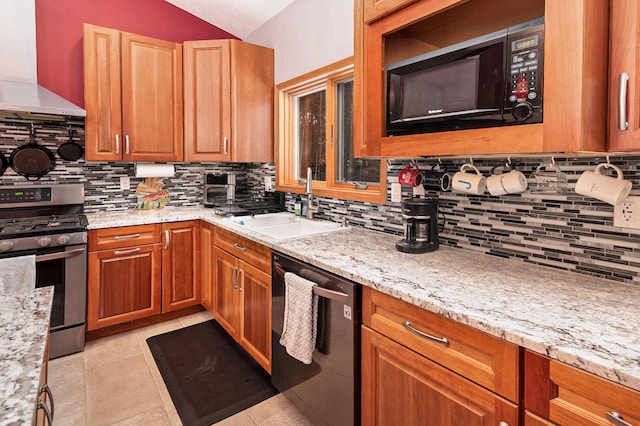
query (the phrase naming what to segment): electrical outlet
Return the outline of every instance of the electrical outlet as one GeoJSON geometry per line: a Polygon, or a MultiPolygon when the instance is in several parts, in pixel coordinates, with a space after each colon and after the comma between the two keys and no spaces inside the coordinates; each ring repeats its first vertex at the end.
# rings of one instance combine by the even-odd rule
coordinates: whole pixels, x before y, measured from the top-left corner
{"type": "Polygon", "coordinates": [[[425,196],[426,194],[425,189],[423,185],[418,185],[417,187],[413,187],[413,195],[416,196],[425,196]]]}
{"type": "Polygon", "coordinates": [[[627,228],[640,229],[640,196],[628,196],[621,204],[614,206],[614,226],[627,228]]]}
{"type": "Polygon", "coordinates": [[[120,190],[130,190],[130,177],[128,176],[121,176],[120,179],[120,190]]]}
{"type": "Polygon", "coordinates": [[[397,203],[401,202],[402,194],[402,188],[400,183],[396,182],[392,183],[391,184],[391,202],[393,202],[397,203]]]}

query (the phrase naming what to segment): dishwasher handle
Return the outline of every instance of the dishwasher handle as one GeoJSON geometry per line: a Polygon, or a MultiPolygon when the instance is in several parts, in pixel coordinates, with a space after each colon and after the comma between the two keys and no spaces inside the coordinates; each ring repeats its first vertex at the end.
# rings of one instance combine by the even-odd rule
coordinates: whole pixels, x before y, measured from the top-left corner
{"type": "MultiPolygon", "coordinates": [[[[318,295],[318,296],[344,303],[346,303],[348,299],[348,294],[341,292],[327,289],[316,285],[313,289],[314,294],[318,295]]],[[[274,261],[273,264],[276,271],[278,275],[280,275],[284,280],[284,276],[287,271],[278,263],[274,261]]]]}

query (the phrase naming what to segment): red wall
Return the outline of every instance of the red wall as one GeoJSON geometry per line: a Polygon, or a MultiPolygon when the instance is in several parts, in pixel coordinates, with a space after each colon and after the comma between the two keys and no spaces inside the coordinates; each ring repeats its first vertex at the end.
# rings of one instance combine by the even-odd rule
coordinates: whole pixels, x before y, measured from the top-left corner
{"type": "Polygon", "coordinates": [[[162,0],[35,0],[37,67],[38,83],[76,104],[84,107],[83,82],[82,26],[83,22],[180,43],[186,40],[232,38],[236,37],[162,0]]]}

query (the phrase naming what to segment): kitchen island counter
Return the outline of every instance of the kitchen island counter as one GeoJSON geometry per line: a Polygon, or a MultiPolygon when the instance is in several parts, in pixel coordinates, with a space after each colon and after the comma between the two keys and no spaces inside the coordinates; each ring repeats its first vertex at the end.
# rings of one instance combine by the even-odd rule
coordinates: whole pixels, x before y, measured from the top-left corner
{"type": "MultiPolygon", "coordinates": [[[[441,246],[436,252],[421,254],[406,254],[395,250],[395,242],[401,237],[353,227],[329,234],[277,241],[251,231],[231,221],[215,216],[210,210],[202,208],[174,208],[162,213],[116,215],[114,226],[126,226],[137,223],[142,215],[149,220],[156,215],[156,221],[203,219],[281,252],[372,288],[531,350],[640,391],[640,319],[636,302],[640,300],[640,287],[539,266],[517,260],[500,258],[463,249],[441,246]]],[[[104,226],[108,222],[99,214],[89,215],[90,229],[104,226]]]]}
{"type": "Polygon", "coordinates": [[[53,287],[37,288],[29,293],[17,295],[0,295],[0,408],[0,425],[25,425],[32,424],[35,415],[41,375],[46,363],[46,348],[49,332],[49,324],[53,299],[53,287]]]}

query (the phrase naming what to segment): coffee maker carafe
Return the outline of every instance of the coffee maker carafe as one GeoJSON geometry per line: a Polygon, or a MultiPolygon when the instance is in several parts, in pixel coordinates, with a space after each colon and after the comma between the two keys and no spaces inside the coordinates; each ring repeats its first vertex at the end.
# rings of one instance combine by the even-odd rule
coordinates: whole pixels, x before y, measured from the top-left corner
{"type": "Polygon", "coordinates": [[[402,214],[405,226],[404,231],[404,238],[396,243],[396,250],[407,253],[425,253],[437,250],[439,245],[438,232],[438,205],[437,200],[415,197],[402,200],[402,214]]]}

